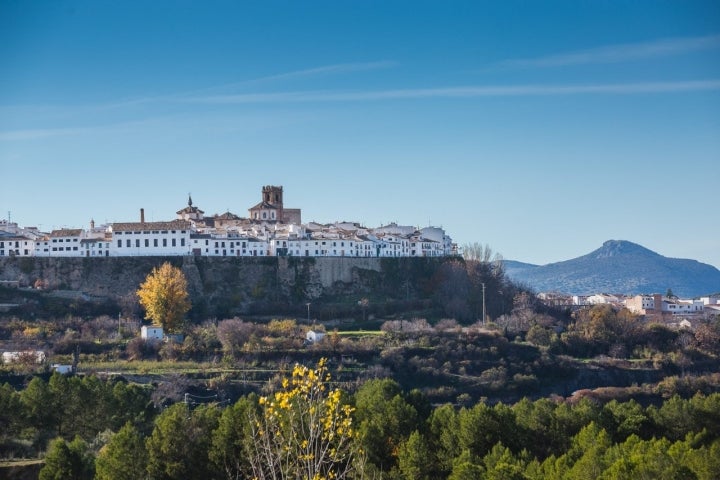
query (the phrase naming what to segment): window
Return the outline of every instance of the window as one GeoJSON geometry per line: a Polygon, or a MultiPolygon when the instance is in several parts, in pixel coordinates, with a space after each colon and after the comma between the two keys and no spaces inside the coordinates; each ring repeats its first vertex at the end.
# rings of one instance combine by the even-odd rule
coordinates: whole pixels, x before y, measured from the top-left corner
{"type": "Polygon", "coordinates": [[[168,239],[164,238],[162,240],[162,245],[163,247],[167,247],[167,240],[168,239]]]}
{"type": "Polygon", "coordinates": [[[121,248],[122,246],[122,240],[118,240],[117,243],[118,248],[121,248]]]}
{"type": "Polygon", "coordinates": [[[171,241],[172,248],[173,247],[177,246],[176,245],[176,240],[174,237],[171,241]]]}
{"type": "Polygon", "coordinates": [[[144,245],[145,247],[149,247],[149,239],[145,239],[144,241],[144,245]]]}
{"type": "Polygon", "coordinates": [[[129,239],[126,240],[126,245],[128,248],[131,247],[131,240],[129,239]]]}
{"type": "Polygon", "coordinates": [[[139,248],[140,246],[140,240],[138,239],[136,239],[135,244],[136,248],[139,248]]]}
{"type": "Polygon", "coordinates": [[[156,238],[154,239],[153,240],[153,245],[154,247],[158,247],[158,239],[156,238]]]}
{"type": "Polygon", "coordinates": [[[181,246],[185,246],[185,238],[181,238],[181,246]]]}

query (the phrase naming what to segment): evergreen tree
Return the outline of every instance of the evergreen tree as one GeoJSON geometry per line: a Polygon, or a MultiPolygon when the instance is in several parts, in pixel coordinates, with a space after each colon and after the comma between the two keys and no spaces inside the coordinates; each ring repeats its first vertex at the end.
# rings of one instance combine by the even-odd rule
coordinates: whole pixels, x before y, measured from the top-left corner
{"type": "Polygon", "coordinates": [[[145,475],[147,463],[147,451],[142,437],[129,421],[119,430],[101,450],[96,459],[96,480],[109,480],[142,479],[145,475]]]}

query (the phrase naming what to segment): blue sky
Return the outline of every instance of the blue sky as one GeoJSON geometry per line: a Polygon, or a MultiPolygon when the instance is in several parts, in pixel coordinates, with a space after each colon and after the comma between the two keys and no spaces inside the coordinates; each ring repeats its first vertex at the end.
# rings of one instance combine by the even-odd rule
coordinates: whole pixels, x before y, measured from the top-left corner
{"type": "Polygon", "coordinates": [[[142,207],[153,221],[170,219],[186,204],[188,191],[207,215],[229,211],[242,215],[258,201],[262,184],[284,185],[286,206],[302,208],[304,221],[352,220],[374,227],[394,220],[403,224],[444,226],[458,243],[481,242],[509,259],[543,264],[584,255],[609,239],[631,240],[667,256],[694,259],[720,267],[719,176],[720,154],[720,1],[646,1],[358,2],[120,1],[45,1],[1,0],[0,5],[0,216],[44,229],[86,226],[92,217],[98,222],[133,221],[142,207]]]}

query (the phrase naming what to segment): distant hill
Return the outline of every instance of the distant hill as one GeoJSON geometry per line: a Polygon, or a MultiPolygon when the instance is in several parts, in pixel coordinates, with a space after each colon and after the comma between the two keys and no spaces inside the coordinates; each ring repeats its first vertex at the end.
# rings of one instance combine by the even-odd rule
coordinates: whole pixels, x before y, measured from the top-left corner
{"type": "Polygon", "coordinates": [[[632,242],[619,240],[608,240],[598,249],[586,255],[573,259],[541,266],[514,261],[505,261],[506,274],[512,280],[538,291],[554,291],[581,295],[605,292],[627,294],[652,293],[664,293],[671,288],[674,294],[683,297],[693,297],[720,292],[720,270],[710,265],[687,259],[668,258],[632,242]]]}

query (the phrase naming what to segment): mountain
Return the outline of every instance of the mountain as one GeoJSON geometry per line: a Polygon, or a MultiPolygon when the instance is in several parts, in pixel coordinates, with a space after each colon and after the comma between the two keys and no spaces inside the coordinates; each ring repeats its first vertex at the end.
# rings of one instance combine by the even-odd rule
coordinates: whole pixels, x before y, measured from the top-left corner
{"type": "Polygon", "coordinates": [[[687,259],[668,258],[632,242],[617,240],[608,240],[598,249],[586,255],[573,259],[541,266],[513,261],[505,261],[505,268],[508,278],[538,291],[554,291],[581,295],[606,292],[623,294],[664,293],[670,288],[679,297],[693,297],[720,292],[720,270],[710,265],[687,259]]]}

